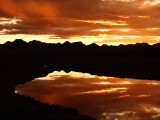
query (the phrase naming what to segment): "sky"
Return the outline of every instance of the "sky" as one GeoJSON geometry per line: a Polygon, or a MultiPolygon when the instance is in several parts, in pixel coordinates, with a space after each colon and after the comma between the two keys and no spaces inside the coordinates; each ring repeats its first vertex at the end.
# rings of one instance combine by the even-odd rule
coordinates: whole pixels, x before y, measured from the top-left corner
{"type": "Polygon", "coordinates": [[[112,45],[126,44],[135,43],[140,42],[138,43],[146,42],[150,44],[159,43],[160,39],[160,0],[0,0],[0,44],[4,43],[7,41],[12,41],[16,39],[22,39],[28,42],[32,40],[38,40],[49,43],[55,43],[59,42],[62,43],[66,41],[75,42],[81,41],[85,44],[97,43],[99,45],[105,44],[112,45]]]}

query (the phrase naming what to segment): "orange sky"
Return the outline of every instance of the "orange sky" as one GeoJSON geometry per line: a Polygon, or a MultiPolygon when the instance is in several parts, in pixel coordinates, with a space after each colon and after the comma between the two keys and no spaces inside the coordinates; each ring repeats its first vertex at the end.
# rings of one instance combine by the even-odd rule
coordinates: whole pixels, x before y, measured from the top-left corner
{"type": "Polygon", "coordinates": [[[20,38],[29,41],[34,39],[46,42],[52,43],[69,41],[72,42],[81,41],[86,44],[95,43],[100,45],[105,44],[110,44],[115,45],[142,42],[147,42],[151,44],[159,42],[160,38],[160,0],[0,0],[0,43],[4,43],[8,40],[12,41],[17,38],[20,38]]]}

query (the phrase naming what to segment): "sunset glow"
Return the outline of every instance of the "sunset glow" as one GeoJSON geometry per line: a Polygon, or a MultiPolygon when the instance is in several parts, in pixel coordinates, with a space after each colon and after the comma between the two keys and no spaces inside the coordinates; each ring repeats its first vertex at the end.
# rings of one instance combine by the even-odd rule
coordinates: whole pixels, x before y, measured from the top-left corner
{"type": "Polygon", "coordinates": [[[66,41],[74,42],[81,41],[85,44],[97,43],[97,44],[101,45],[105,44],[114,45],[142,42],[146,42],[150,44],[158,43],[160,39],[160,27],[159,0],[80,0],[82,1],[74,0],[59,0],[61,1],[53,0],[26,0],[28,1],[20,0],[0,0],[0,39],[1,39],[0,43],[4,43],[9,40],[10,41],[17,39],[23,39],[28,42],[34,39],[50,43],[63,43],[66,41]]]}
{"type": "Polygon", "coordinates": [[[100,21],[96,21],[86,20],[75,20],[77,21],[89,23],[98,24],[106,25],[115,26],[127,25],[125,21],[102,21],[104,20],[100,21]]]}
{"type": "Polygon", "coordinates": [[[77,94],[98,94],[111,93],[115,93],[113,92],[117,93],[121,93],[126,92],[126,90],[129,88],[105,88],[107,89],[97,90],[89,91],[78,93],[74,93],[77,94]]]}
{"type": "Polygon", "coordinates": [[[63,71],[55,71],[51,73],[44,77],[37,78],[29,82],[22,84],[17,85],[15,92],[17,94],[29,96],[35,100],[44,103],[60,105],[67,107],[75,108],[82,114],[89,115],[100,120],[125,120],[123,119],[130,120],[128,119],[139,120],[143,119],[146,120],[160,120],[160,105],[159,101],[160,91],[159,93],[160,85],[160,81],[125,78],[120,78],[104,76],[93,75],[88,73],[84,73],[72,71],[68,72],[63,71]]]}

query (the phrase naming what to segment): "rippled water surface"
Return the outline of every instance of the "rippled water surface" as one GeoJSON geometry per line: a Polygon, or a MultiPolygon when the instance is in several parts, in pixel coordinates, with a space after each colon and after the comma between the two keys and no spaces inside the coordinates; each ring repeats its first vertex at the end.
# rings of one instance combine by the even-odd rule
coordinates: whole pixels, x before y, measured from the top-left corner
{"type": "Polygon", "coordinates": [[[118,78],[103,76],[92,75],[87,73],[73,72],[67,73],[63,71],[58,72],[57,70],[52,73],[48,74],[48,76],[34,79],[33,81],[27,82],[25,84],[21,84],[16,87],[15,94],[24,94],[25,96],[29,96],[36,100],[46,103],[52,104],[56,104],[61,105],[67,107],[72,107],[78,109],[80,113],[84,114],[89,115],[98,119],[99,120],[160,120],[160,81],[150,80],[133,79],[123,78],[118,78]]]}

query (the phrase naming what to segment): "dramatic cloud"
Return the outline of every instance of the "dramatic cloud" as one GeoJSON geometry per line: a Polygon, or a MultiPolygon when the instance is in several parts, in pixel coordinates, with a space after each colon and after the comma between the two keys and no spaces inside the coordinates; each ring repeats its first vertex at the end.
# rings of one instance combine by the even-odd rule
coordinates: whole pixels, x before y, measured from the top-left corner
{"type": "Polygon", "coordinates": [[[49,36],[46,42],[49,42],[50,38],[53,42],[69,40],[70,42],[76,41],[82,41],[87,44],[94,42],[101,44],[106,43],[128,43],[143,42],[154,43],[159,42],[160,22],[160,2],[157,0],[0,0],[0,37],[7,36],[29,35],[33,36],[44,35],[49,36]],[[126,36],[131,36],[132,39],[126,39],[126,36]],[[134,36],[139,36],[140,38],[138,39],[134,36]],[[111,36],[113,36],[114,40],[113,42],[111,36]],[[119,39],[121,35],[123,39],[119,39]],[[91,38],[92,40],[87,41],[91,38]],[[106,41],[110,40],[110,42],[106,41]]]}

